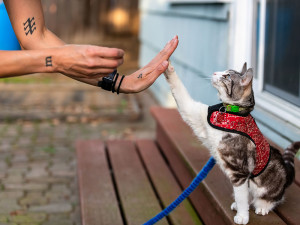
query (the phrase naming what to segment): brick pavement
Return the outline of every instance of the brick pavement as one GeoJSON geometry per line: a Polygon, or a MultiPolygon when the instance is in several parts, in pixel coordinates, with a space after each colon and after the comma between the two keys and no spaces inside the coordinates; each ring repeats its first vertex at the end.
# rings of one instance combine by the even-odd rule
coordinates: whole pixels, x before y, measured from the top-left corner
{"type": "Polygon", "coordinates": [[[71,84],[32,84],[24,85],[20,84],[0,85],[0,216],[0,225],[80,225],[80,210],[76,174],[76,163],[74,143],[78,139],[115,139],[154,138],[154,122],[148,112],[149,106],[155,103],[148,92],[136,95],[113,95],[89,86],[71,82],[71,84]]]}

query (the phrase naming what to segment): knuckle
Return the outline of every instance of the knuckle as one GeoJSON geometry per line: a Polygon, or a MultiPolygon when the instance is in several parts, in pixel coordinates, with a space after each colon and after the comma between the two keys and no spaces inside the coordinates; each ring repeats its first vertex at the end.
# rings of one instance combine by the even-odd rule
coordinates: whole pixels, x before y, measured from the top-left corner
{"type": "Polygon", "coordinates": [[[95,67],[96,64],[95,61],[96,60],[90,59],[88,60],[87,61],[87,67],[90,68],[95,67]]]}
{"type": "Polygon", "coordinates": [[[88,46],[85,51],[85,53],[87,56],[91,56],[95,55],[95,48],[92,46],[88,46]]]}

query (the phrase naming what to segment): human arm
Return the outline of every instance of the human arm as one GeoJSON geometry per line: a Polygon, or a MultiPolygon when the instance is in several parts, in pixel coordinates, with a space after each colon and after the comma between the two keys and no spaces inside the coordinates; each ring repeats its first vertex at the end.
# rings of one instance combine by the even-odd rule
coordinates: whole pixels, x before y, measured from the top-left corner
{"type": "MultiPolygon", "coordinates": [[[[146,89],[152,85],[155,81],[168,67],[168,61],[170,57],[173,53],[177,47],[179,42],[177,34],[172,40],[168,42],[165,46],[147,65],[135,72],[129,75],[125,76],[121,84],[120,89],[120,93],[137,93],[142,91],[146,89]]],[[[81,81],[89,84],[97,86],[98,81],[94,79],[86,79],[84,77],[81,81]]],[[[116,82],[115,87],[116,91],[121,81],[121,75],[116,82]]]]}
{"type": "Polygon", "coordinates": [[[7,67],[5,71],[0,71],[0,77],[24,74],[23,71],[27,73],[33,73],[37,71],[42,72],[58,72],[78,80],[85,78],[100,79],[104,76],[112,72],[123,63],[123,59],[124,51],[120,49],[103,47],[88,45],[67,45],[50,31],[46,28],[41,4],[40,0],[4,0],[10,19],[17,37],[22,48],[27,53],[15,52],[10,53],[4,51],[0,52],[0,65],[1,69],[4,65],[15,63],[17,58],[20,66],[12,67],[7,67]],[[36,68],[37,63],[29,60],[22,61],[24,57],[28,60],[32,58],[37,61],[44,63],[44,68],[36,68]],[[46,64],[47,59],[51,59],[51,63],[46,64]],[[22,69],[22,65],[28,68],[22,69]],[[36,50],[34,52],[27,50],[36,50]],[[1,62],[4,59],[5,64],[1,62]],[[21,70],[16,71],[19,67],[21,70]]]}
{"type": "MultiPolygon", "coordinates": [[[[123,59],[124,51],[119,49],[111,48],[106,48],[95,46],[77,45],[66,45],[45,27],[44,19],[40,0],[4,0],[9,15],[16,34],[23,49],[37,49],[38,52],[41,49],[46,52],[47,57],[51,57],[52,63],[52,72],[60,72],[74,79],[93,85],[97,85],[98,81],[104,76],[112,72],[116,68],[123,63],[123,59]]],[[[173,41],[168,43],[162,51],[146,66],[131,75],[126,76],[121,86],[120,92],[127,93],[134,93],[142,91],[151,85],[160,74],[164,72],[168,65],[167,61],[176,48],[178,44],[177,36],[173,41]]],[[[46,58],[39,58],[40,61],[46,62],[46,58]]],[[[50,68],[44,68],[44,72],[49,72],[50,68]]],[[[120,81],[120,77],[115,85],[118,86],[120,81]]],[[[34,73],[36,70],[32,70],[34,73]]],[[[0,59],[1,62],[1,54],[0,59]]]]}

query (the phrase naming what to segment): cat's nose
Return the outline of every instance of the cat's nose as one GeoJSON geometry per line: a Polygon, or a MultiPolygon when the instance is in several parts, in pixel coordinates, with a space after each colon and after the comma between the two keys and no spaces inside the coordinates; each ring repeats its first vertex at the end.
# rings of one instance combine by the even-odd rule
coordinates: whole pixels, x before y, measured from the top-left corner
{"type": "Polygon", "coordinates": [[[213,75],[217,75],[217,73],[213,73],[213,75]]]}

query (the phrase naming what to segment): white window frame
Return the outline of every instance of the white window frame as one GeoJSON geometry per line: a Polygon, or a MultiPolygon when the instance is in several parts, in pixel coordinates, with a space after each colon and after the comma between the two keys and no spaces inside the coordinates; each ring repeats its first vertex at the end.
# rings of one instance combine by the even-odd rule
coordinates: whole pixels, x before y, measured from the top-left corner
{"type": "Polygon", "coordinates": [[[234,0],[169,0],[167,1],[173,4],[188,4],[203,3],[203,4],[208,3],[229,3],[233,1],[234,0]]]}
{"type": "MultiPolygon", "coordinates": [[[[230,46],[231,52],[229,56],[229,67],[237,69],[241,67],[245,61],[248,63],[248,67],[251,67],[256,63],[252,62],[255,46],[253,48],[253,33],[255,23],[254,6],[254,0],[234,0],[231,5],[230,37],[230,46]]],[[[256,104],[256,106],[276,116],[285,122],[288,122],[297,127],[300,128],[300,107],[293,104],[264,90],[263,91],[264,73],[263,75],[264,67],[264,55],[265,45],[264,41],[265,37],[266,4],[266,0],[259,0],[261,4],[260,9],[260,20],[260,27],[258,45],[257,75],[254,81],[254,89],[256,104]]]]}

